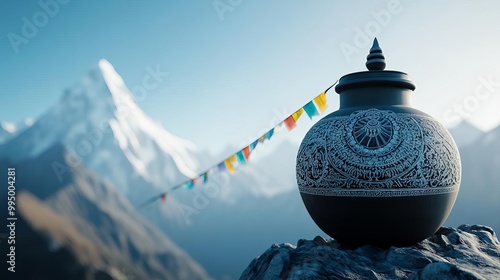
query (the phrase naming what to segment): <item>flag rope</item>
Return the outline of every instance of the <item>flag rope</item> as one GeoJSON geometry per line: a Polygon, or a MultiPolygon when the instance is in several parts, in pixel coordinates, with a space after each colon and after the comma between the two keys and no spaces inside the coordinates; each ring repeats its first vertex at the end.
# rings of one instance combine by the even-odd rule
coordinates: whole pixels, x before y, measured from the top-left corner
{"type": "Polygon", "coordinates": [[[175,185],[167,190],[156,195],[148,199],[138,206],[141,208],[148,205],[159,199],[166,202],[167,195],[176,190],[182,187],[186,187],[188,190],[192,188],[203,180],[203,185],[207,182],[211,172],[215,170],[222,171],[226,171],[231,174],[237,171],[233,163],[237,163],[241,166],[246,164],[252,151],[253,151],[258,144],[271,139],[275,132],[285,126],[290,131],[294,129],[298,120],[304,112],[308,115],[311,120],[314,116],[319,115],[325,111],[327,107],[326,96],[327,92],[339,82],[337,80],[323,92],[294,112],[284,120],[279,123],[257,139],[218,163],[209,168],[195,177],[183,181],[175,185]]]}

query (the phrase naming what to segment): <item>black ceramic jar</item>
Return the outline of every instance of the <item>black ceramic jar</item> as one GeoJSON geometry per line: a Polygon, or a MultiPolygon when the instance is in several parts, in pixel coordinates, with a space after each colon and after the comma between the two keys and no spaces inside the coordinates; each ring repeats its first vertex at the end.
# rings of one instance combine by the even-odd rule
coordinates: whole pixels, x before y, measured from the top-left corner
{"type": "Polygon", "coordinates": [[[297,154],[296,178],[303,201],[311,217],[323,231],[341,243],[354,246],[369,244],[384,247],[393,245],[402,246],[413,244],[430,236],[444,223],[452,208],[458,193],[461,174],[461,165],[457,147],[447,130],[429,115],[410,107],[411,99],[415,86],[406,73],[395,71],[385,71],[385,60],[376,38],[365,63],[369,71],[353,73],[343,76],[335,88],[340,97],[340,109],[319,120],[305,136],[297,154]]]}

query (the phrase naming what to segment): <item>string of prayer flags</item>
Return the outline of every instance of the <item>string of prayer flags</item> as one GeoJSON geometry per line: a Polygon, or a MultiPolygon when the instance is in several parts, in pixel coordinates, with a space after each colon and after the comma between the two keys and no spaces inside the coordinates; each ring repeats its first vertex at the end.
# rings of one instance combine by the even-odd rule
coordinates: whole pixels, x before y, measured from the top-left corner
{"type": "Polygon", "coordinates": [[[175,190],[180,188],[184,186],[184,183],[180,183],[182,184],[179,184],[173,187],[172,190],[175,190]]]}
{"type": "Polygon", "coordinates": [[[191,189],[196,185],[204,184],[208,182],[210,172],[227,172],[231,174],[235,172],[237,167],[240,167],[248,163],[251,153],[256,148],[259,143],[263,143],[267,140],[270,140],[276,132],[281,130],[284,125],[289,132],[297,126],[297,122],[304,112],[308,115],[310,119],[324,112],[327,108],[326,93],[338,82],[337,80],[334,84],[318,95],[285,119],[254,141],[221,162],[220,162],[207,170],[194,179],[190,179],[172,187],[166,191],[158,195],[147,200],[138,207],[142,207],[151,203],[160,198],[162,202],[166,202],[167,195],[175,190],[184,186],[187,189],[191,189]]]}

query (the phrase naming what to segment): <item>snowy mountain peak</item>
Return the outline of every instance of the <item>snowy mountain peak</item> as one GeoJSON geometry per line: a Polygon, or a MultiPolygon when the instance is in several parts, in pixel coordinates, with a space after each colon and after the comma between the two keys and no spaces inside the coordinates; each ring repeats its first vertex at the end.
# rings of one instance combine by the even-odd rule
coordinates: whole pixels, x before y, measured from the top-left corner
{"type": "Polygon", "coordinates": [[[2,129],[6,132],[12,134],[16,132],[16,127],[14,123],[6,122],[1,122],[0,124],[2,129]]]}
{"type": "Polygon", "coordinates": [[[120,85],[124,85],[124,81],[123,80],[116,71],[109,61],[108,61],[104,58],[99,61],[98,66],[101,71],[102,71],[103,75],[109,83],[114,83],[120,85]]]}
{"type": "Polygon", "coordinates": [[[26,128],[31,126],[32,124],[33,126],[34,120],[31,118],[27,118],[23,121],[23,125],[24,124],[26,128]]]}
{"type": "Polygon", "coordinates": [[[30,118],[26,118],[25,120],[17,124],[9,122],[3,121],[5,122],[0,122],[0,144],[6,142],[16,135],[32,125],[34,120],[30,118]]]}
{"type": "Polygon", "coordinates": [[[84,118],[87,116],[94,119],[94,121],[100,121],[96,119],[106,119],[114,116],[118,117],[126,111],[127,115],[132,110],[137,111],[141,111],[134,100],[133,96],[126,86],[123,80],[110,63],[105,59],[101,59],[98,64],[94,67],[78,82],[71,87],[66,89],[60,103],[55,105],[51,110],[70,115],[74,117],[84,118]]]}
{"type": "Polygon", "coordinates": [[[13,123],[7,122],[0,122],[0,144],[7,141],[8,140],[13,137],[16,131],[17,130],[15,125],[13,123]]]}
{"type": "Polygon", "coordinates": [[[0,146],[0,158],[9,158],[14,161],[36,156],[55,144],[59,142],[83,160],[86,166],[124,191],[128,191],[132,187],[141,186],[146,183],[163,189],[197,174],[193,171],[198,168],[198,163],[194,158],[196,150],[192,143],[170,134],[146,115],[138,106],[123,80],[107,60],[104,59],[75,85],[65,91],[60,101],[51,108],[29,128],[9,140],[0,146]]]}
{"type": "Polygon", "coordinates": [[[112,65],[105,59],[101,59],[98,64],[99,69],[102,76],[116,105],[124,104],[125,105],[134,107],[135,110],[140,110],[136,104],[133,97],[131,93],[126,86],[122,78],[116,71],[112,65]]]}
{"type": "Polygon", "coordinates": [[[18,133],[27,128],[31,126],[34,122],[32,118],[26,118],[21,122],[17,124],[10,122],[5,121],[1,122],[0,123],[0,129],[4,131],[5,133],[14,134],[18,133]]]}

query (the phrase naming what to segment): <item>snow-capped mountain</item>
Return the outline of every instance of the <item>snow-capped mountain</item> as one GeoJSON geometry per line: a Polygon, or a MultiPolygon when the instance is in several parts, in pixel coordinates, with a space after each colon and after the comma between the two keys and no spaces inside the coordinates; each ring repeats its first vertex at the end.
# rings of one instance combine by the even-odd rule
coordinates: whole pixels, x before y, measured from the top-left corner
{"type": "MultiPolygon", "coordinates": [[[[10,141],[0,146],[0,159],[6,157],[15,162],[41,155],[58,142],[82,160],[82,164],[103,179],[127,193],[128,198],[135,206],[159,191],[151,187],[163,190],[187,177],[194,177],[194,170],[199,171],[198,163],[206,160],[209,167],[222,159],[198,152],[191,143],[170,134],[146,116],[138,106],[121,78],[107,61],[103,60],[79,83],[66,91],[60,101],[51,108],[28,129],[17,135],[10,141]]],[[[210,198],[210,207],[195,210],[204,213],[193,217],[192,227],[180,227],[172,220],[180,220],[185,225],[183,211],[172,211],[175,206],[184,205],[193,207],[193,195],[208,188],[198,187],[190,192],[181,190],[169,197],[167,204],[155,203],[140,212],[152,220],[172,237],[173,241],[194,256],[210,273],[218,276],[225,275],[235,279],[260,246],[265,246],[274,241],[274,235],[260,229],[274,225],[270,230],[284,234],[289,231],[293,240],[304,234],[318,231],[315,227],[308,227],[298,230],[279,226],[278,221],[293,217],[302,227],[308,223],[312,225],[301,203],[289,203],[299,200],[298,193],[289,192],[295,188],[295,157],[298,146],[285,141],[274,147],[272,142],[265,149],[276,150],[271,156],[258,161],[253,161],[219,183],[222,190],[220,194],[210,198]],[[225,245],[221,247],[220,242],[226,239],[227,245],[239,243],[242,232],[254,238],[252,242],[230,249],[225,245]],[[240,218],[253,222],[244,227],[237,225],[240,218]],[[221,250],[228,252],[214,259],[211,253],[221,250]],[[281,214],[270,216],[266,219],[258,218],[268,212],[281,214]],[[205,231],[207,239],[192,240],[205,231]],[[234,211],[236,201],[242,207],[234,211]],[[284,196],[276,195],[288,191],[284,196]]],[[[51,175],[64,177],[67,173],[59,164],[67,165],[72,163],[57,162],[51,175]]],[[[43,191],[51,185],[46,184],[38,191],[43,191]]],[[[236,150],[229,149],[228,154],[236,150]]]]}
{"type": "Polygon", "coordinates": [[[130,91],[109,62],[103,59],[96,67],[76,85],[66,91],[60,101],[51,108],[29,128],[16,135],[9,141],[0,146],[0,158],[8,158],[15,161],[36,156],[54,144],[60,143],[79,157],[88,168],[126,193],[132,188],[139,188],[145,184],[164,189],[170,184],[179,182],[187,177],[193,177],[198,164],[194,158],[195,146],[190,142],[179,138],[169,133],[147,116],[137,105],[130,91]]]}

